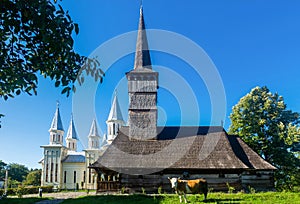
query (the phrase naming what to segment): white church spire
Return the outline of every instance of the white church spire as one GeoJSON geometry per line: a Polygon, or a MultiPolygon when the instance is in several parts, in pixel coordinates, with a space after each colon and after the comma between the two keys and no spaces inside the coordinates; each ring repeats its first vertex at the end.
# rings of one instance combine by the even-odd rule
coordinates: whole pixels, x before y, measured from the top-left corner
{"type": "Polygon", "coordinates": [[[73,119],[73,115],[71,115],[70,125],[69,126],[66,139],[67,147],[69,150],[73,151],[77,151],[77,142],[78,138],[74,123],[73,119]]]}
{"type": "Polygon", "coordinates": [[[59,103],[57,103],[56,111],[52,120],[51,126],[49,130],[50,136],[50,143],[51,145],[56,144],[63,145],[63,139],[64,131],[60,114],[59,107],[59,103]]]}
{"type": "Polygon", "coordinates": [[[74,123],[73,116],[72,114],[71,117],[70,123],[67,134],[67,138],[75,139],[78,140],[78,138],[74,123]]]}
{"type": "Polygon", "coordinates": [[[49,131],[54,130],[59,130],[64,131],[60,115],[59,107],[59,103],[57,102],[56,112],[55,113],[52,121],[51,126],[49,130],[49,131]]]}
{"type": "Polygon", "coordinates": [[[99,144],[100,136],[98,132],[97,124],[95,118],[92,123],[88,137],[88,149],[99,149],[99,144]]]}
{"type": "Polygon", "coordinates": [[[118,101],[116,91],[114,97],[114,98],[108,118],[106,122],[107,124],[107,132],[108,130],[107,137],[107,143],[110,144],[114,140],[117,135],[119,128],[125,124],[122,115],[118,101]]]}
{"type": "Polygon", "coordinates": [[[117,92],[115,92],[114,95],[113,103],[112,104],[108,119],[107,121],[111,121],[118,120],[123,121],[123,119],[122,115],[118,101],[117,94],[117,92]]]}

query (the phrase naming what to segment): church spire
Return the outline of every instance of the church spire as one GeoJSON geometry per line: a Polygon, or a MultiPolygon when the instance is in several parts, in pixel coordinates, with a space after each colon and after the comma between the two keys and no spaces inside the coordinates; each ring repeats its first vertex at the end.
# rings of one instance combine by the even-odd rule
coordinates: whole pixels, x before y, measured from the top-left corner
{"type": "Polygon", "coordinates": [[[50,129],[48,130],[51,131],[55,131],[57,130],[64,131],[60,115],[59,107],[59,103],[57,103],[56,111],[53,118],[50,129]]]}
{"type": "Polygon", "coordinates": [[[114,96],[113,102],[112,104],[108,119],[107,120],[107,121],[111,121],[118,120],[123,121],[122,113],[121,112],[117,97],[117,93],[115,91],[114,96]]]}
{"type": "Polygon", "coordinates": [[[114,98],[108,118],[106,122],[107,124],[107,143],[110,144],[114,140],[118,133],[119,128],[125,124],[122,115],[118,101],[117,95],[115,91],[115,93],[114,98]]]}
{"type": "Polygon", "coordinates": [[[141,4],[140,11],[140,16],[139,20],[138,33],[136,47],[135,59],[134,66],[134,70],[140,69],[141,68],[145,68],[152,69],[151,64],[150,52],[149,51],[147,38],[144,20],[143,13],[143,9],[141,4]]]}
{"type": "Polygon", "coordinates": [[[78,140],[78,138],[74,123],[73,119],[73,115],[71,115],[71,119],[67,134],[67,137],[66,138],[78,140]]]}
{"type": "Polygon", "coordinates": [[[60,114],[59,108],[59,104],[57,101],[57,105],[55,113],[53,118],[52,121],[49,131],[50,135],[50,145],[54,144],[58,144],[63,145],[63,139],[64,131],[60,114]]]}
{"type": "Polygon", "coordinates": [[[94,119],[91,126],[89,134],[89,138],[91,136],[95,136],[100,137],[98,131],[97,127],[96,120],[94,119]]]}
{"type": "Polygon", "coordinates": [[[72,114],[70,124],[68,130],[66,139],[67,147],[69,150],[73,151],[77,151],[77,141],[78,139],[75,127],[73,120],[73,116],[72,114]]]}
{"type": "Polygon", "coordinates": [[[92,123],[88,137],[88,149],[99,149],[100,145],[99,142],[100,144],[100,137],[98,132],[96,120],[94,119],[92,123]]]}

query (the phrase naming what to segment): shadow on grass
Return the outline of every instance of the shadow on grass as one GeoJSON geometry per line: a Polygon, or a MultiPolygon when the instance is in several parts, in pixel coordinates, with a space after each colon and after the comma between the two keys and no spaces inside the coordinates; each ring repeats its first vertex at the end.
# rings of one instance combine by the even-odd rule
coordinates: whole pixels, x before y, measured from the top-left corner
{"type": "Polygon", "coordinates": [[[139,195],[101,195],[99,196],[90,196],[82,197],[74,199],[68,199],[63,201],[63,204],[91,204],[89,203],[96,204],[101,203],[101,204],[105,203],[106,204],[126,204],[130,203],[135,204],[160,204],[161,196],[157,196],[139,195]]]}
{"type": "Polygon", "coordinates": [[[39,201],[46,200],[48,199],[46,198],[4,198],[0,200],[0,204],[33,204],[39,201]]]}
{"type": "MultiPolygon", "coordinates": [[[[87,196],[74,199],[68,199],[63,201],[63,204],[101,204],[105,203],[106,204],[168,204],[179,203],[179,199],[178,196],[162,195],[148,195],[136,194],[134,195],[109,195],[87,196]]],[[[190,203],[224,203],[240,203],[241,199],[235,199],[217,198],[207,199],[205,202],[201,199],[197,198],[189,197],[190,203]]]]}

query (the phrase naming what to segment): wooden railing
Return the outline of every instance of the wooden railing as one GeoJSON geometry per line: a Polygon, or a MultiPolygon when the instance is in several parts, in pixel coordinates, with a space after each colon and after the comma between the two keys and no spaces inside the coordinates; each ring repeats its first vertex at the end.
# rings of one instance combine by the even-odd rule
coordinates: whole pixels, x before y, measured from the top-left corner
{"type": "Polygon", "coordinates": [[[115,191],[119,190],[119,187],[120,185],[118,181],[100,181],[98,182],[97,191],[100,192],[111,191],[115,191]]]}

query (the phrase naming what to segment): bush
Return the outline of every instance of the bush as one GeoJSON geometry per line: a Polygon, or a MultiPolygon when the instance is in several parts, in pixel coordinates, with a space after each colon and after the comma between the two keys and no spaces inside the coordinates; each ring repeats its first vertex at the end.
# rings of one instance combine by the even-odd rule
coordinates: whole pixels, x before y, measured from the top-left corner
{"type": "Polygon", "coordinates": [[[23,195],[26,194],[26,190],[23,186],[19,186],[16,190],[16,195],[17,193],[18,198],[22,198],[23,195]]]}
{"type": "Polygon", "coordinates": [[[16,189],[18,188],[8,188],[7,191],[7,195],[15,195],[16,193],[16,189]]]}
{"type": "Polygon", "coordinates": [[[42,192],[45,193],[52,193],[53,191],[53,186],[42,186],[41,189],[42,187],[42,192]]]}

